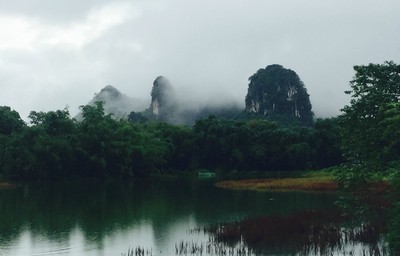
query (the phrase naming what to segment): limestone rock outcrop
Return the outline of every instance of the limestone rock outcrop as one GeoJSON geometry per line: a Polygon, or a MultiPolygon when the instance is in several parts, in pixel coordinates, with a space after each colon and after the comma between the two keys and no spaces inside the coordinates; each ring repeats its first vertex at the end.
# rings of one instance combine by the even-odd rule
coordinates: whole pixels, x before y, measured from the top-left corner
{"type": "Polygon", "coordinates": [[[306,89],[303,83],[295,72],[289,69],[286,69],[280,65],[275,64],[259,70],[249,78],[250,84],[249,82],[248,92],[245,99],[246,108],[246,112],[258,114],[266,116],[280,116],[286,118],[298,119],[301,123],[309,125],[312,123],[313,117],[312,106],[306,89]]]}
{"type": "Polygon", "coordinates": [[[176,99],[174,90],[168,79],[162,76],[158,76],[153,83],[153,87],[151,93],[151,103],[149,109],[151,113],[158,119],[168,121],[172,114],[176,112],[176,99]]]}

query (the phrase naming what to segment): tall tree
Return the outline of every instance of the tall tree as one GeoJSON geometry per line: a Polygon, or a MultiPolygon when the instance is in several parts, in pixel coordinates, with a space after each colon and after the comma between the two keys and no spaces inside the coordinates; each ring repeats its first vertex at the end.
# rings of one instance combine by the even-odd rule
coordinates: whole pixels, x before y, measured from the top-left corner
{"type": "Polygon", "coordinates": [[[400,66],[392,62],[386,62],[382,64],[370,64],[366,66],[355,66],[354,69],[356,73],[353,79],[350,83],[352,90],[345,92],[351,96],[350,105],[346,106],[342,109],[343,114],[340,117],[341,130],[343,150],[347,157],[352,163],[356,163],[363,168],[373,171],[378,171],[387,168],[389,164],[399,160],[398,151],[389,150],[394,146],[392,142],[394,139],[398,141],[397,134],[392,130],[388,130],[388,121],[393,128],[394,121],[398,123],[398,118],[392,118],[398,115],[398,108],[394,107],[400,102],[400,66]]]}

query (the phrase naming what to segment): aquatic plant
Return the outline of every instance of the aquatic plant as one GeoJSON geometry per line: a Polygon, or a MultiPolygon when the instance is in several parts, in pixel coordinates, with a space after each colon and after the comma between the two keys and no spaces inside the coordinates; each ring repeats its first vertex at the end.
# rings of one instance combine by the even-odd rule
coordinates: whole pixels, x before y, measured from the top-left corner
{"type": "Polygon", "coordinates": [[[121,254],[121,256],[152,256],[154,255],[152,249],[146,249],[139,246],[135,248],[129,248],[127,253],[125,254],[121,254]]]}
{"type": "Polygon", "coordinates": [[[256,252],[249,248],[242,242],[230,245],[226,243],[216,240],[211,236],[207,242],[185,241],[181,241],[175,244],[175,254],[178,255],[224,255],[235,256],[256,255],[256,252]]]}

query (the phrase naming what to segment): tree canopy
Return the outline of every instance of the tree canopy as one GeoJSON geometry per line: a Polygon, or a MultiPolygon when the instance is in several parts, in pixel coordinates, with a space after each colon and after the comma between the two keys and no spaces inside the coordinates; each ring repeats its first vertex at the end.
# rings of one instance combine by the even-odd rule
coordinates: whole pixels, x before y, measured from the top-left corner
{"type": "Polygon", "coordinates": [[[242,121],[218,118],[213,116],[198,120],[193,127],[181,126],[160,122],[137,122],[116,119],[104,113],[104,103],[98,102],[94,105],[81,106],[83,120],[79,122],[72,118],[67,109],[47,112],[31,112],[29,126],[20,120],[17,113],[3,107],[3,112],[15,122],[14,128],[4,129],[0,137],[0,175],[17,179],[58,179],[68,177],[131,177],[147,175],[154,173],[176,171],[193,171],[199,169],[207,169],[228,172],[237,171],[242,172],[289,171],[328,167],[341,162],[337,133],[336,119],[326,120],[317,120],[315,127],[283,127],[274,122],[266,120],[252,120],[242,121]]]}
{"type": "Polygon", "coordinates": [[[19,113],[7,106],[0,106],[0,134],[10,135],[11,133],[19,131],[24,126],[24,122],[23,121],[20,117],[19,113]]]}
{"type": "Polygon", "coordinates": [[[350,84],[352,90],[345,92],[351,96],[350,105],[346,106],[342,109],[343,114],[340,117],[343,150],[349,160],[360,165],[364,168],[373,171],[382,171],[394,163],[398,163],[400,148],[398,127],[400,127],[399,109],[400,93],[400,66],[392,62],[386,62],[382,64],[370,64],[366,66],[354,66],[356,74],[350,84]]]}

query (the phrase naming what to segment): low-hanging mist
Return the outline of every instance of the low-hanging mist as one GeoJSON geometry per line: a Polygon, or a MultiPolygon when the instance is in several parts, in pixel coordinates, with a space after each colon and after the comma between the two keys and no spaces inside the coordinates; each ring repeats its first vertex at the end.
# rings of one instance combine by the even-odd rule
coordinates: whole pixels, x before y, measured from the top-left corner
{"type": "MultiPolygon", "coordinates": [[[[196,120],[212,115],[231,118],[235,115],[239,113],[244,109],[244,105],[229,95],[224,95],[220,92],[212,95],[201,95],[201,92],[188,90],[187,88],[175,88],[165,76],[159,76],[154,81],[150,94],[151,98],[147,99],[132,98],[120,92],[116,87],[109,85],[105,87],[88,102],[88,105],[94,106],[96,102],[104,102],[104,110],[105,114],[111,114],[114,119],[130,119],[134,121],[138,114],[146,120],[163,121],[174,124],[193,125],[196,120]]],[[[80,112],[75,118],[79,121],[83,120],[80,112]]]]}
{"type": "Polygon", "coordinates": [[[196,120],[207,117],[209,115],[215,115],[228,118],[232,118],[239,113],[242,109],[239,103],[225,97],[221,97],[216,101],[211,101],[212,97],[202,102],[202,99],[198,97],[196,93],[184,93],[174,88],[167,78],[160,76],[154,81],[151,96],[151,103],[149,108],[144,113],[147,118],[151,120],[155,120],[164,121],[175,124],[181,124],[192,125],[196,120]]]}
{"type": "MultiPolygon", "coordinates": [[[[229,119],[254,118],[270,119],[288,122],[296,121],[304,125],[311,125],[313,116],[310,99],[304,84],[295,72],[280,65],[275,64],[259,70],[249,78],[248,92],[245,98],[245,105],[229,95],[229,91],[224,93],[217,90],[207,95],[202,94],[200,89],[190,90],[190,85],[186,88],[176,88],[165,76],[159,76],[154,80],[150,94],[151,98],[150,103],[133,99],[121,93],[118,89],[109,85],[103,88],[88,104],[93,105],[98,101],[104,102],[104,110],[106,114],[110,114],[117,119],[128,119],[132,121],[161,121],[173,124],[193,125],[197,120],[205,118],[211,115],[229,119]]],[[[76,119],[81,120],[81,114],[76,119]]]]}
{"type": "MultiPolygon", "coordinates": [[[[111,114],[114,118],[119,119],[124,119],[128,118],[128,115],[133,111],[142,111],[148,103],[144,100],[137,98],[132,98],[120,92],[118,89],[111,85],[108,85],[102,89],[99,93],[96,93],[92,100],[89,101],[88,105],[94,106],[96,102],[104,102],[104,110],[106,114],[111,114]]],[[[79,113],[75,118],[79,121],[82,120],[82,115],[83,114],[79,113]]]]}

